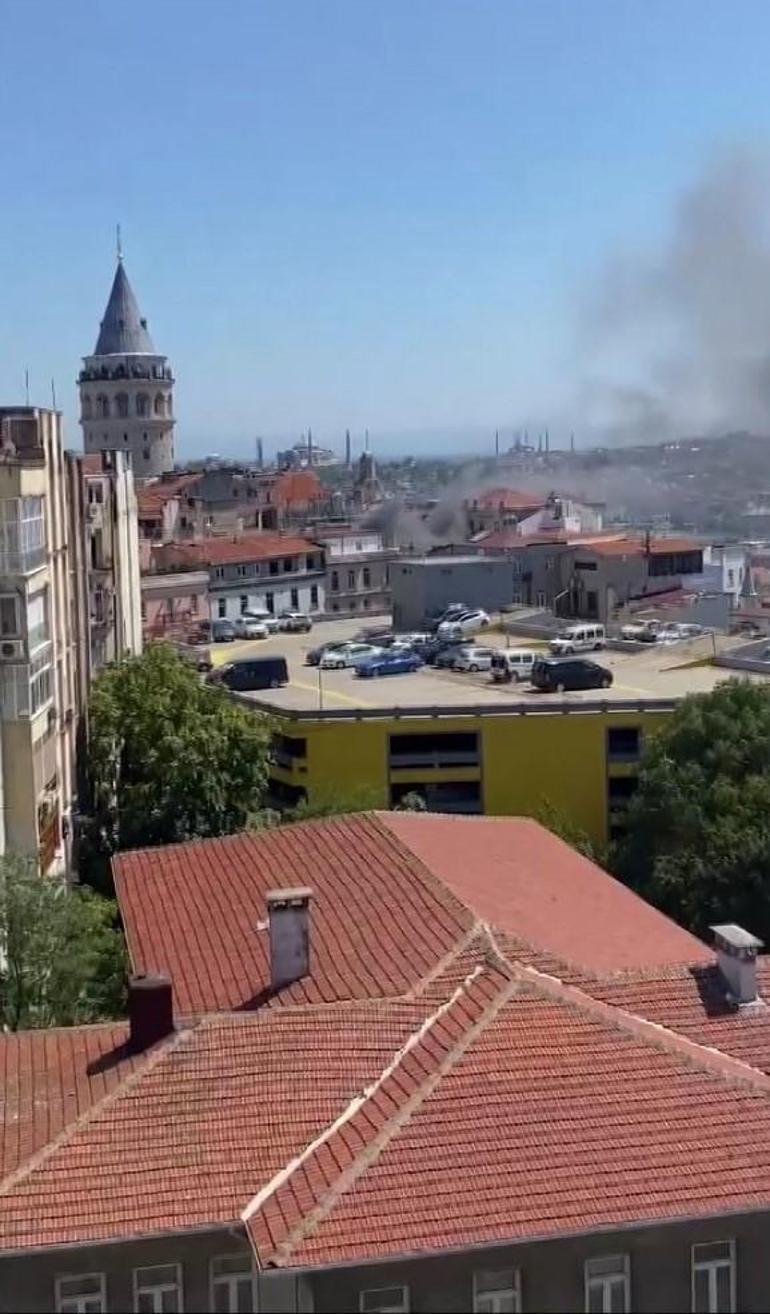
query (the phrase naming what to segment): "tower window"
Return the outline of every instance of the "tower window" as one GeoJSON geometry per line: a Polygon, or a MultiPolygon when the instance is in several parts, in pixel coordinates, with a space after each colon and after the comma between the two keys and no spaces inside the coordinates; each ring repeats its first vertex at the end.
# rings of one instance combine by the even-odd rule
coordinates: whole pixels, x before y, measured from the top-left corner
{"type": "Polygon", "coordinates": [[[143,456],[145,461],[150,461],[150,453],[149,449],[145,447],[143,451],[143,456]]]}
{"type": "Polygon", "coordinates": [[[141,417],[148,416],[150,411],[150,403],[148,395],[143,393],[139,393],[136,398],[136,414],[141,417]]]}
{"type": "Polygon", "coordinates": [[[122,392],[117,394],[115,401],[116,405],[117,415],[122,418],[126,418],[129,413],[129,401],[128,394],[122,392]]]}
{"type": "Polygon", "coordinates": [[[165,409],[163,393],[156,393],[154,400],[154,414],[157,416],[163,416],[165,409]]]}

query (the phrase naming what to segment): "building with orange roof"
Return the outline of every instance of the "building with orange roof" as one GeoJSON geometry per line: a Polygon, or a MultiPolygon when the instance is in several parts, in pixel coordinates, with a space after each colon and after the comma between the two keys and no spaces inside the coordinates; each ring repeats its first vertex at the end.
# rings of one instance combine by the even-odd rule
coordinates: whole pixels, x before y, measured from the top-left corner
{"type": "Polygon", "coordinates": [[[714,946],[704,945],[533,821],[373,812],[121,855],[115,873],[133,971],[128,1022],[0,1036],[5,1099],[0,1157],[0,1307],[9,1311],[299,1311],[403,1314],[419,1309],[491,1311],[757,1311],[766,1307],[766,1242],[770,1197],[770,972],[750,931],[728,924],[714,927],[714,946]]]}

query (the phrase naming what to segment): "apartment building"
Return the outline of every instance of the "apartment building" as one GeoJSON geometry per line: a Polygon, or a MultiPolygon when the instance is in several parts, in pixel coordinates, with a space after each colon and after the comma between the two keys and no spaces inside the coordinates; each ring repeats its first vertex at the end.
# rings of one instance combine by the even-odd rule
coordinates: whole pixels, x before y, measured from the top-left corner
{"type": "Polygon", "coordinates": [[[394,548],[385,548],[382,533],[351,525],[332,526],[320,524],[313,528],[314,537],[325,547],[327,564],[326,581],[327,612],[332,616],[358,615],[368,612],[375,614],[389,611],[391,606],[390,567],[399,554],[394,548]]]}
{"type": "Polygon", "coordinates": [[[286,534],[263,532],[245,532],[229,537],[212,537],[188,544],[173,543],[156,547],[152,554],[152,568],[160,573],[207,568],[209,577],[209,606],[212,619],[235,619],[248,610],[265,610],[276,613],[288,610],[317,614],[325,610],[325,553],[323,547],[310,539],[286,534]]]}
{"type": "Polygon", "coordinates": [[[75,741],[82,689],[78,673],[77,613],[73,601],[73,568],[69,540],[70,527],[60,414],[42,408],[0,408],[0,851],[10,850],[37,856],[43,873],[66,866],[75,786],[75,741]]]}
{"type": "Polygon", "coordinates": [[[559,1314],[565,1310],[715,1314],[768,1309],[766,1237],[770,1214],[770,1026],[762,999],[770,993],[770,972],[751,933],[732,924],[713,927],[713,947],[700,942],[533,821],[373,812],[118,856],[114,875],[133,968],[128,1022],[0,1037],[7,1095],[0,1151],[0,1310],[9,1311],[276,1311],[400,1314],[423,1310],[559,1314]]]}
{"type": "Polygon", "coordinates": [[[80,567],[74,573],[84,584],[81,666],[86,688],[101,667],[126,655],[139,655],[142,650],[142,636],[139,543],[137,524],[137,504],[133,473],[129,457],[123,452],[102,451],[85,456],[71,452],[64,454],[68,478],[68,500],[71,554],[80,567]]]}

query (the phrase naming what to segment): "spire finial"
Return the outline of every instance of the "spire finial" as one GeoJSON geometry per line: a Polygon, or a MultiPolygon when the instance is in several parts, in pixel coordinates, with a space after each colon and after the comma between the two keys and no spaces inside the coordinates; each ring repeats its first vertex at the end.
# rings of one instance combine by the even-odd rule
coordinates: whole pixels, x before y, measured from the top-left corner
{"type": "Polygon", "coordinates": [[[116,247],[117,261],[122,264],[123,256],[121,234],[121,227],[119,222],[116,227],[116,247]]]}

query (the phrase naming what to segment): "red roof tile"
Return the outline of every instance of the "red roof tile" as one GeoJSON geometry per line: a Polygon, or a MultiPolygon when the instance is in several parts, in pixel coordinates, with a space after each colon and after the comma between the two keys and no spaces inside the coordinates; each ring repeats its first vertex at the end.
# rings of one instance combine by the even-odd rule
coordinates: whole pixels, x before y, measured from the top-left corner
{"type": "Polygon", "coordinates": [[[232,537],[214,536],[190,544],[168,544],[158,549],[155,554],[162,565],[203,563],[209,565],[253,561],[292,556],[317,551],[318,545],[307,538],[260,531],[256,531],[232,537]]]}
{"type": "Polygon", "coordinates": [[[540,510],[545,504],[545,498],[539,494],[502,487],[485,490],[472,496],[466,500],[466,506],[476,509],[483,509],[494,510],[499,509],[522,512],[540,510]]]}
{"type": "Polygon", "coordinates": [[[164,970],[172,976],[177,1010],[184,1014],[255,1005],[269,1001],[268,941],[256,925],[266,917],[265,892],[278,886],[313,885],[311,969],[309,977],[280,993],[280,1002],[327,1002],[339,999],[399,995],[417,983],[473,923],[472,914],[433,877],[377,816],[357,815],[119,855],[113,866],[132,961],[136,971],[164,970]]]}
{"type": "Polygon", "coordinates": [[[143,1060],[126,1052],[127,1026],[121,1022],[85,1027],[52,1029],[0,1034],[0,1087],[3,1093],[3,1121],[0,1157],[0,1178],[11,1172],[46,1145],[111,1090],[115,1089],[129,1072],[143,1060]]]}

